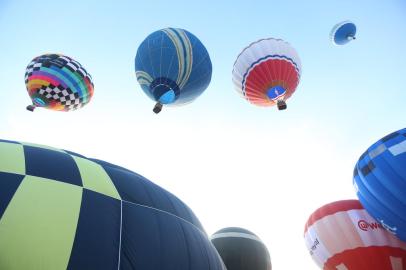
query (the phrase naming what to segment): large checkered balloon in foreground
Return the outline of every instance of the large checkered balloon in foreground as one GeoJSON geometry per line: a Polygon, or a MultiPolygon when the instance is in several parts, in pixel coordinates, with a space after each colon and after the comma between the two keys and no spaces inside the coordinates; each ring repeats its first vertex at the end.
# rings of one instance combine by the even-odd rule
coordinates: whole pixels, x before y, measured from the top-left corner
{"type": "Polygon", "coordinates": [[[32,104],[26,108],[32,112],[36,107],[42,107],[53,110],[60,111],[71,111],[82,107],[90,101],[94,91],[92,79],[90,75],[78,62],[67,56],[56,54],[44,54],[33,59],[26,68],[25,78],[25,82],[28,93],[32,100],[32,104]]]}
{"type": "Polygon", "coordinates": [[[295,91],[299,83],[301,75],[301,61],[295,49],[288,43],[280,39],[269,38],[262,39],[252,43],[239,54],[233,68],[232,77],[235,88],[241,95],[251,103],[260,106],[270,106],[277,105],[280,110],[286,109],[286,101],[295,91]]]}
{"type": "Polygon", "coordinates": [[[372,217],[367,212],[362,206],[358,200],[344,200],[334,202],[323,206],[315,211],[309,218],[305,226],[305,232],[304,236],[307,249],[313,259],[321,269],[326,270],[406,270],[406,244],[387,231],[372,217]]]}
{"type": "Polygon", "coordinates": [[[406,242],[406,128],[392,133],[382,138],[367,149],[361,156],[355,166],[354,173],[353,183],[360,201],[367,211],[388,230],[402,240],[406,242]]]}
{"type": "Polygon", "coordinates": [[[0,269],[9,270],[33,269],[50,270],[63,269],[86,270],[94,269],[103,270],[119,269],[166,270],[225,270],[221,259],[207,237],[200,223],[189,207],[172,194],[132,171],[100,160],[89,159],[76,153],[38,145],[8,141],[0,141],[0,269]]]}
{"type": "Polygon", "coordinates": [[[204,92],[211,80],[212,70],[212,64],[208,53],[205,47],[198,38],[191,33],[185,30],[177,28],[165,28],[152,33],[142,42],[137,51],[135,59],[135,71],[138,82],[143,90],[156,104],[153,111],[158,114],[164,106],[174,106],[186,104],[191,102],[204,92]]]}

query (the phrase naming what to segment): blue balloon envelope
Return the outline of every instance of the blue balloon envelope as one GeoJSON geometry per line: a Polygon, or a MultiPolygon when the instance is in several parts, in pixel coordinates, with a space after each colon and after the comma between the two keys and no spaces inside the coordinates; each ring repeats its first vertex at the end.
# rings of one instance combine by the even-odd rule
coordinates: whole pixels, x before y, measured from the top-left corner
{"type": "Polygon", "coordinates": [[[401,240],[406,241],[406,129],[402,129],[386,136],[375,143],[362,154],[357,163],[354,170],[354,174],[353,183],[360,201],[367,211],[389,231],[397,236],[401,240]]]}
{"type": "Polygon", "coordinates": [[[163,105],[180,105],[188,103],[197,98],[208,86],[211,80],[212,70],[212,64],[207,50],[197,37],[185,30],[176,28],[165,28],[152,33],[142,42],[138,49],[135,59],[135,71],[137,79],[143,91],[153,100],[157,103],[154,112],[158,113],[163,105]]]}
{"type": "Polygon", "coordinates": [[[330,35],[332,42],[336,45],[344,45],[351,41],[355,39],[356,29],[356,25],[353,23],[349,21],[345,21],[335,25],[332,30],[330,35]]]}

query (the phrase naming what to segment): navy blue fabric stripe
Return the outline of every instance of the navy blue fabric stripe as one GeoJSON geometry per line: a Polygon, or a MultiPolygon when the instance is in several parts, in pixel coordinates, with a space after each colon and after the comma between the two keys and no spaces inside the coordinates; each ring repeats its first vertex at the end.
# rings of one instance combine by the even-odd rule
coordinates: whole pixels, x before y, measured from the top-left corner
{"type": "Polygon", "coordinates": [[[223,266],[222,261],[217,252],[204,232],[195,228],[195,227],[185,222],[182,222],[182,227],[188,243],[188,250],[191,258],[190,269],[206,270],[226,270],[223,266]]]}
{"type": "Polygon", "coordinates": [[[63,150],[66,152],[71,155],[83,158],[87,158],[86,157],[82,155],[68,150],[63,150]]]}
{"type": "Polygon", "coordinates": [[[0,172],[0,181],[1,185],[0,192],[0,220],[8,205],[15,193],[22,181],[25,176],[23,175],[8,173],[0,172]]]}
{"type": "Polygon", "coordinates": [[[202,233],[202,232],[191,224],[170,214],[154,209],[133,204],[127,202],[123,202],[123,233],[121,255],[121,269],[164,270],[209,270],[222,269],[218,267],[221,263],[218,258],[208,256],[212,253],[206,251],[207,248],[211,248],[209,241],[202,233]]]}
{"type": "Polygon", "coordinates": [[[390,134],[387,135],[381,139],[382,142],[386,142],[389,141],[389,140],[394,138],[398,136],[399,135],[401,135],[397,132],[397,131],[390,134]]]}
{"type": "Polygon", "coordinates": [[[375,165],[372,160],[370,160],[367,165],[363,166],[361,169],[362,174],[365,176],[366,176],[375,169],[376,166],[375,165]]]}
{"type": "Polygon", "coordinates": [[[194,214],[191,214],[191,210],[187,211],[181,209],[189,208],[172,194],[165,190],[138,174],[106,166],[105,169],[123,200],[151,207],[171,213],[184,219],[192,223],[196,226],[203,230],[202,226],[194,214]]]}
{"type": "Polygon", "coordinates": [[[188,221],[192,223],[204,232],[204,230],[202,225],[199,220],[188,206],[184,203],[178,198],[172,194],[171,193],[167,193],[167,197],[168,197],[179,216],[188,221]]]}
{"type": "Polygon", "coordinates": [[[65,153],[37,147],[28,146],[24,145],[24,149],[26,166],[26,174],[29,175],[51,179],[79,186],[82,186],[81,176],[78,168],[74,160],[71,155],[65,153]]]}
{"type": "Polygon", "coordinates": [[[188,269],[187,252],[187,248],[182,238],[183,236],[182,231],[179,225],[179,221],[174,217],[150,208],[143,207],[128,203],[123,203],[123,230],[121,262],[121,269],[143,269],[147,270],[158,269],[172,270],[188,269]]]}
{"type": "Polygon", "coordinates": [[[156,208],[154,204],[142,182],[145,181],[142,177],[133,173],[118,169],[112,167],[108,168],[105,167],[105,169],[120,195],[123,200],[156,208]]]}
{"type": "Polygon", "coordinates": [[[79,269],[97,269],[101,270],[108,269],[117,269],[118,263],[120,244],[121,208],[121,201],[115,199],[86,189],[83,192],[79,219],[74,242],[68,266],[68,269],[76,270],[79,269]]]}
{"type": "Polygon", "coordinates": [[[129,172],[130,173],[135,173],[132,171],[117,165],[113,164],[110,163],[102,160],[91,158],[87,158],[90,160],[96,163],[97,163],[107,170],[111,168],[114,168],[129,172]]]}

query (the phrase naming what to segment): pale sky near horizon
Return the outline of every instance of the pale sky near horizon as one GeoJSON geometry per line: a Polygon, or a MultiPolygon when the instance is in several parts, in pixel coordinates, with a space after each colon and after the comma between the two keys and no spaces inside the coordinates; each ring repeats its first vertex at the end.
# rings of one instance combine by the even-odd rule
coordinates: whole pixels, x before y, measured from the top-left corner
{"type": "Polygon", "coordinates": [[[120,165],[139,173],[173,193],[190,206],[202,223],[209,235],[224,227],[239,226],[256,233],[268,247],[274,269],[318,269],[304,246],[303,229],[309,215],[320,206],[336,200],[356,198],[352,185],[352,170],[358,158],[367,147],[388,133],[405,127],[406,23],[406,2],[401,0],[371,1],[329,0],[231,1],[110,1],[0,0],[0,57],[2,65],[0,75],[2,83],[0,115],[0,138],[44,144],[65,149],[120,165]],[[180,27],[192,32],[205,44],[213,64],[213,76],[209,88],[194,103],[178,108],[166,108],[158,115],[152,113],[153,102],[142,92],[135,78],[134,59],[138,46],[149,33],[165,27],[180,27]],[[243,100],[233,88],[231,77],[232,66],[239,52],[251,42],[264,37],[283,38],[296,49],[302,61],[302,79],[296,92],[288,102],[288,110],[279,112],[276,108],[258,108],[243,100]],[[80,111],[61,113],[38,109],[33,114],[24,109],[30,102],[24,83],[25,67],[33,57],[48,52],[63,53],[79,61],[93,77],[95,88],[93,100],[80,111]],[[357,40],[343,47],[334,46],[329,39],[330,30],[337,22],[349,19],[358,25],[357,40]]]}

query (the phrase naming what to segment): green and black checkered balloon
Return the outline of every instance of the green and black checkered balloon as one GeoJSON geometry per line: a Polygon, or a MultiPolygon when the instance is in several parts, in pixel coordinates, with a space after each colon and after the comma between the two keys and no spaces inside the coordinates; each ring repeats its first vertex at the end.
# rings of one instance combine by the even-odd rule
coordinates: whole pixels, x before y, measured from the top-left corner
{"type": "Polygon", "coordinates": [[[90,159],[75,153],[44,146],[0,140],[0,270],[23,270],[39,269],[43,270],[74,269],[138,269],[142,270],[157,269],[189,270],[225,269],[218,255],[211,245],[199,221],[190,209],[175,196],[141,176],[124,168],[99,160],[90,159]]]}

